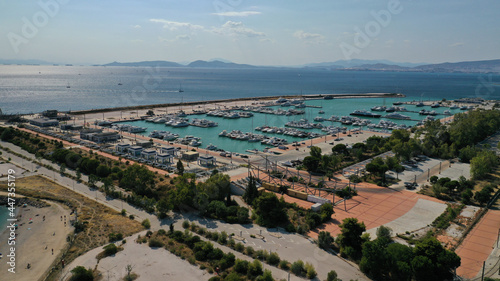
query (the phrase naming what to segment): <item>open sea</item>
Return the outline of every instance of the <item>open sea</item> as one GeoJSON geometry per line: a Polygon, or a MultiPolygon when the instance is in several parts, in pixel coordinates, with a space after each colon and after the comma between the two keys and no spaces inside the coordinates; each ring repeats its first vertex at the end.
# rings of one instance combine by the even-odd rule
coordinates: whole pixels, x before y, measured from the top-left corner
{"type": "MultiPolygon", "coordinates": [[[[407,98],[373,98],[318,100],[307,101],[308,105],[322,106],[325,113],[322,117],[327,118],[332,115],[341,116],[347,115],[357,109],[369,110],[372,106],[383,105],[389,106],[396,101],[456,99],[466,97],[480,97],[486,99],[500,99],[500,75],[484,74],[389,72],[357,71],[335,71],[316,69],[293,69],[271,68],[239,69],[185,68],[72,66],[40,66],[0,65],[0,108],[3,113],[37,113],[49,109],[64,111],[156,104],[227,99],[232,98],[311,94],[402,93],[407,98]]],[[[203,148],[211,143],[226,150],[241,153],[248,149],[263,149],[265,145],[219,137],[220,131],[238,129],[244,132],[254,132],[255,127],[265,125],[283,127],[286,122],[304,118],[312,122],[315,116],[319,116],[319,108],[305,108],[306,114],[295,116],[273,115],[256,113],[253,118],[227,119],[203,116],[192,116],[188,118],[206,118],[219,123],[219,127],[207,128],[190,127],[174,128],[142,121],[132,122],[133,125],[147,127],[146,136],[153,130],[165,130],[177,133],[182,137],[190,134],[201,138],[203,148]]],[[[425,117],[417,113],[401,112],[415,120],[421,120],[425,117]]],[[[390,120],[399,124],[415,125],[417,121],[390,120]]],[[[308,141],[303,139],[280,135],[273,135],[285,138],[289,141],[308,141]]],[[[406,105],[407,110],[417,111],[421,109],[411,105],[406,105]]],[[[448,108],[436,108],[436,112],[441,113],[448,108]]],[[[326,121],[323,125],[341,125],[326,121]]],[[[449,110],[454,114],[460,110],[449,110]]],[[[319,129],[310,130],[321,133],[319,129]]],[[[372,123],[379,123],[376,118],[372,123]]]]}
{"type": "MultiPolygon", "coordinates": [[[[398,92],[407,96],[406,100],[421,100],[454,99],[464,97],[482,97],[486,99],[500,99],[500,75],[481,74],[388,72],[358,71],[337,71],[306,69],[286,69],[276,68],[234,69],[181,68],[127,67],[73,66],[50,66],[0,65],[0,108],[3,113],[24,113],[39,112],[49,109],[56,109],[62,111],[141,105],[249,97],[307,94],[342,94],[351,93],[398,92]],[[179,93],[179,88],[183,89],[184,93],[179,93]]],[[[351,111],[355,109],[358,101],[351,100],[351,111]]]]}

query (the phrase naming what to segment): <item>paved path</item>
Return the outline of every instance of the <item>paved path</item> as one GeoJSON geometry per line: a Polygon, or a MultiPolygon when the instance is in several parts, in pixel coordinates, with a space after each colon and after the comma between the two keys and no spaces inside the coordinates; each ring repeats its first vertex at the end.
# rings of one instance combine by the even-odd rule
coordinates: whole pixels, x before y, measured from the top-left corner
{"type": "MultiPolygon", "coordinates": [[[[500,211],[494,210],[489,210],[474,228],[467,236],[456,252],[461,258],[461,265],[457,270],[457,275],[467,278],[472,278],[481,273],[483,262],[487,260],[488,257],[496,245],[497,238],[500,228],[500,211]]],[[[491,267],[491,261],[489,265],[491,267]]]]}
{"type": "Polygon", "coordinates": [[[419,228],[432,222],[436,217],[440,215],[446,206],[439,200],[412,192],[404,190],[400,191],[381,187],[366,183],[360,183],[356,188],[358,195],[334,207],[335,214],[332,221],[324,224],[313,232],[307,234],[312,237],[316,237],[320,231],[329,231],[333,236],[337,236],[340,232],[339,226],[345,218],[355,217],[364,222],[367,230],[373,229],[399,219],[395,224],[399,225],[397,232],[403,232],[403,226],[407,226],[406,230],[411,231],[419,228]],[[440,207],[430,210],[430,213],[425,216],[414,216],[407,213],[414,208],[419,200],[434,202],[440,207]],[[403,223],[401,220],[405,218],[404,215],[419,219],[417,222],[408,221],[403,223]]]}
{"type": "MultiPolygon", "coordinates": [[[[278,253],[281,258],[293,262],[300,259],[306,262],[310,262],[316,269],[320,279],[324,279],[330,270],[336,270],[340,278],[344,280],[356,279],[360,280],[370,280],[363,275],[357,267],[352,265],[341,258],[330,254],[322,250],[308,238],[295,234],[281,233],[283,238],[277,238],[270,235],[271,232],[276,232],[256,225],[233,225],[198,217],[193,215],[184,215],[175,213],[173,218],[160,220],[155,216],[119,200],[109,198],[97,190],[91,191],[87,185],[75,183],[71,178],[61,176],[58,172],[55,172],[43,167],[35,166],[38,170],[36,174],[43,175],[70,189],[87,197],[93,199],[118,211],[125,209],[127,213],[136,216],[136,220],[141,221],[145,219],[149,219],[153,230],[157,230],[161,228],[168,230],[169,225],[174,219],[176,229],[181,229],[182,221],[186,219],[197,222],[212,231],[225,231],[229,234],[233,233],[237,234],[238,230],[247,232],[242,235],[247,240],[249,244],[256,249],[269,249],[278,253]],[[260,233],[261,230],[266,239],[262,240],[250,238],[250,233],[255,234],[260,233]]],[[[10,153],[3,151],[3,156],[12,158],[12,162],[16,164],[31,167],[31,163],[10,153]]],[[[17,153],[20,153],[33,159],[35,156],[9,143],[0,141],[1,146],[8,147],[17,153]]],[[[58,166],[46,160],[42,160],[43,163],[51,165],[57,168],[58,166]]],[[[88,180],[86,176],[82,175],[83,180],[88,180]]],[[[284,276],[274,276],[278,278],[287,278],[284,276]]],[[[35,173],[25,173],[26,176],[35,173]]],[[[299,280],[293,279],[293,274],[291,280],[299,280]]]]}

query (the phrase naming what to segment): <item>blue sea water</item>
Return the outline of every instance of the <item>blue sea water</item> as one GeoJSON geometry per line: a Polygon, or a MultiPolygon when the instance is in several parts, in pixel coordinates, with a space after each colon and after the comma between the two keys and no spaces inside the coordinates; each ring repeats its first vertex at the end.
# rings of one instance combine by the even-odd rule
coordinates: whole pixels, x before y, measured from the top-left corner
{"type": "Polygon", "coordinates": [[[500,75],[480,74],[391,72],[339,71],[304,69],[228,69],[180,68],[116,67],[81,66],[38,66],[0,65],[0,109],[5,113],[21,113],[40,112],[47,109],[70,110],[96,109],[97,108],[211,100],[232,98],[305,94],[330,94],[392,92],[404,93],[409,100],[421,100],[452,99],[464,97],[482,97],[488,99],[500,99],[500,75]],[[181,86],[184,92],[178,93],[181,86]]]}
{"type": "MultiPolygon", "coordinates": [[[[218,123],[218,127],[203,128],[191,126],[178,128],[171,127],[164,124],[157,124],[144,121],[136,121],[126,122],[124,123],[147,128],[147,130],[139,135],[148,136],[151,131],[155,130],[168,131],[179,134],[180,137],[191,135],[200,137],[202,141],[201,147],[204,148],[209,144],[213,144],[225,150],[234,152],[243,153],[248,149],[254,149],[263,150],[266,146],[258,142],[251,143],[246,141],[235,140],[223,137],[219,137],[219,133],[224,130],[229,131],[237,129],[243,132],[249,132],[287,139],[289,143],[295,141],[306,142],[308,145],[308,139],[275,134],[263,133],[255,130],[256,127],[266,125],[270,126],[283,127],[286,122],[294,120],[305,119],[312,123],[315,117],[320,116],[327,118],[333,115],[339,116],[347,116],[355,109],[362,109],[370,111],[371,107],[385,103],[389,107],[393,102],[401,100],[397,98],[382,99],[378,98],[359,98],[353,99],[313,100],[306,101],[307,105],[319,106],[322,108],[305,108],[305,114],[292,116],[263,114],[254,112],[254,116],[250,118],[228,119],[217,117],[193,115],[188,117],[188,119],[199,118],[209,119],[218,123]],[[324,114],[319,114],[320,109],[324,111],[324,114]]],[[[413,120],[397,120],[391,119],[391,121],[400,124],[404,124],[412,126],[419,122],[414,120],[423,120],[426,116],[420,115],[416,113],[422,109],[413,105],[404,105],[408,112],[400,112],[413,120]]],[[[360,127],[342,125],[338,122],[325,121],[321,123],[325,126],[333,125],[336,126],[346,127],[349,129],[360,127]]],[[[432,108],[438,113],[443,113],[446,109],[453,113],[459,113],[459,109],[452,110],[446,107],[432,108]]],[[[376,124],[384,118],[362,118],[367,119],[376,124]]],[[[322,133],[320,129],[301,129],[304,131],[322,133]]],[[[441,114],[435,117],[442,118],[446,116],[441,114]]],[[[355,142],[356,136],[355,134],[352,141],[355,142]]],[[[430,110],[429,105],[424,108],[430,110]]],[[[285,110],[289,108],[284,107],[285,110]]]]}
{"type": "Polygon", "coordinates": [[[6,206],[0,205],[0,233],[2,233],[4,231],[7,224],[8,214],[9,214],[8,210],[6,206]]]}

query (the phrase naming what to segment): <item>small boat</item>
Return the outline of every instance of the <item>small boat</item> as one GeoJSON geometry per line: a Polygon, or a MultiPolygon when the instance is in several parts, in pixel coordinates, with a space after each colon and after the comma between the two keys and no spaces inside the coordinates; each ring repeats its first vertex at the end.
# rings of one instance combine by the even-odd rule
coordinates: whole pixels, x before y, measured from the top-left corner
{"type": "Polygon", "coordinates": [[[216,150],[217,148],[218,147],[212,144],[210,144],[205,148],[208,150],[216,150]]]}
{"type": "Polygon", "coordinates": [[[178,92],[184,92],[184,90],[182,88],[182,84],[180,84],[178,92]]]}
{"type": "Polygon", "coordinates": [[[353,112],[349,114],[355,116],[371,117],[376,118],[380,118],[381,116],[381,114],[377,114],[369,112],[365,110],[356,110],[353,112]]]}
{"type": "Polygon", "coordinates": [[[416,107],[422,107],[426,105],[422,102],[420,102],[416,104],[416,107]]]}
{"type": "Polygon", "coordinates": [[[319,110],[318,114],[324,114],[325,112],[323,110],[319,110]]]}
{"type": "Polygon", "coordinates": [[[71,88],[69,82],[66,87],[67,88],[71,88]]]}

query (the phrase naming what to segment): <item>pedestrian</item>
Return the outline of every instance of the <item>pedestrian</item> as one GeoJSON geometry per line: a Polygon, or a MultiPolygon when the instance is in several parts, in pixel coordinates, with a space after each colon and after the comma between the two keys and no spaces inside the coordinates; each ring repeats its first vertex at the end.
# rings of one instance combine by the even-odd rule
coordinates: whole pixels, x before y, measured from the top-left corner
{"type": "Polygon", "coordinates": [[[54,254],[53,247],[52,249],[52,256],[54,254]]]}

